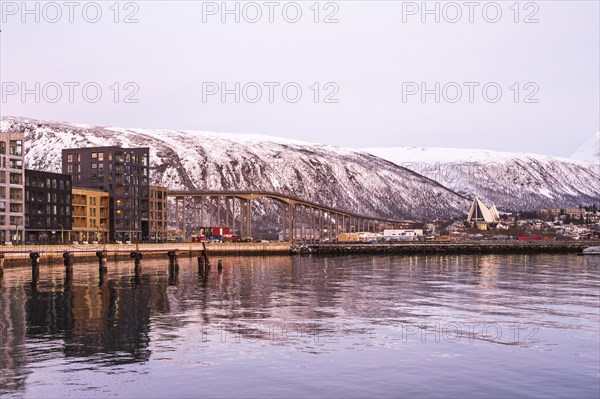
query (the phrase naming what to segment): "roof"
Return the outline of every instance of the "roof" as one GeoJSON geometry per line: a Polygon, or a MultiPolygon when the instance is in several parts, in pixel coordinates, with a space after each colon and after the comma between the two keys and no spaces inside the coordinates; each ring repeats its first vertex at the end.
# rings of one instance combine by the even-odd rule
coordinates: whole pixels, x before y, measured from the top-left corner
{"type": "Polygon", "coordinates": [[[500,219],[495,205],[492,206],[491,209],[487,208],[479,199],[477,196],[475,196],[471,205],[468,215],[467,220],[468,222],[477,221],[489,223],[494,223],[499,222],[500,219]]]}

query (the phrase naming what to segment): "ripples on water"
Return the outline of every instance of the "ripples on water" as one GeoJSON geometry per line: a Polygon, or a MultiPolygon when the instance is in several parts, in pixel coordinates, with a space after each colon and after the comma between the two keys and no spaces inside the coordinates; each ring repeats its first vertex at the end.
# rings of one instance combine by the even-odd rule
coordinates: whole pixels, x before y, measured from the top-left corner
{"type": "Polygon", "coordinates": [[[6,269],[0,285],[0,395],[38,397],[95,397],[118,396],[169,397],[297,397],[302,396],[325,397],[449,397],[596,397],[600,396],[599,271],[600,257],[518,256],[370,257],[224,257],[222,274],[214,266],[208,276],[199,276],[195,259],[181,258],[179,275],[169,277],[166,260],[144,260],[142,276],[136,280],[131,262],[111,263],[107,277],[100,282],[96,264],[77,264],[71,281],[67,280],[62,265],[41,266],[39,282],[32,282],[29,267],[6,269]]]}

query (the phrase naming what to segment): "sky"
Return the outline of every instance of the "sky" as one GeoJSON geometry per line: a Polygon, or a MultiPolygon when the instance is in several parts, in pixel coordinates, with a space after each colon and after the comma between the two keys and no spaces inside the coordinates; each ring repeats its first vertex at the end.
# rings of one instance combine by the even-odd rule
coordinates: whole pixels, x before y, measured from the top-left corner
{"type": "Polygon", "coordinates": [[[408,146],[477,148],[568,156],[600,129],[600,9],[598,1],[475,2],[333,1],[306,1],[208,2],[198,1],[72,2],[0,1],[0,115],[124,127],[196,130],[262,134],[354,148],[408,146]]]}

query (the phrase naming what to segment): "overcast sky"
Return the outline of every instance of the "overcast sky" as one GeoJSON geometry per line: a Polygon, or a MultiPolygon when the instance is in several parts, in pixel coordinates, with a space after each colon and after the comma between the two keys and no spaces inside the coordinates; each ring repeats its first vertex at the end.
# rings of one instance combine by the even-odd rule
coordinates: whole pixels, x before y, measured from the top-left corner
{"type": "Polygon", "coordinates": [[[423,14],[422,2],[367,1],[305,2],[226,2],[229,10],[239,9],[239,23],[234,14],[223,14],[223,2],[162,1],[122,2],[116,8],[112,2],[46,3],[28,2],[29,15],[20,2],[3,1],[0,40],[1,114],[111,126],[257,133],[349,147],[402,146],[443,146],[531,152],[567,156],[599,129],[600,11],[598,1],[564,1],[512,2],[477,2],[472,7],[463,3],[427,2],[429,10],[439,9],[439,23],[435,14],[423,14]]]}

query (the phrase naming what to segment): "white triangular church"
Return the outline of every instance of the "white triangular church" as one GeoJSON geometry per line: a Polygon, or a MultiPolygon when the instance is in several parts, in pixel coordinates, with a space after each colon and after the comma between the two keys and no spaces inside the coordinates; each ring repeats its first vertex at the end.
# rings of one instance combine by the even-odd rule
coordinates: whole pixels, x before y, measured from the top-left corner
{"type": "Polygon", "coordinates": [[[467,222],[471,223],[473,222],[498,223],[500,219],[498,212],[494,204],[490,208],[486,207],[479,199],[476,195],[468,213],[467,222]]]}

